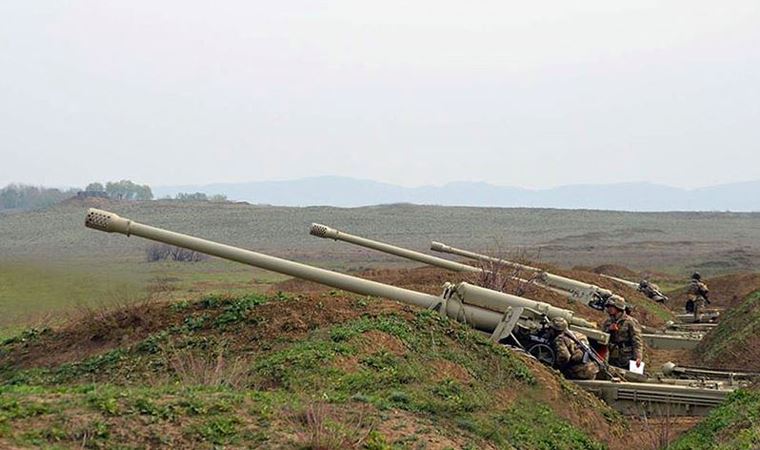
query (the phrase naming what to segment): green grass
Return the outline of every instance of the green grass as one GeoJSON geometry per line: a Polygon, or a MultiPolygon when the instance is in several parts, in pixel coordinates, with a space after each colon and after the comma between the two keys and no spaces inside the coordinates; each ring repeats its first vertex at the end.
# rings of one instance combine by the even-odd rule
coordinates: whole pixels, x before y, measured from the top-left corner
{"type": "Polygon", "coordinates": [[[708,363],[740,349],[744,347],[744,342],[760,333],[760,308],[757,307],[760,300],[760,290],[750,295],[740,304],[724,313],[718,326],[710,332],[704,345],[699,348],[700,357],[702,361],[708,363]]]}
{"type": "MultiPolygon", "coordinates": [[[[239,336],[261,322],[256,309],[278,301],[284,307],[294,299],[281,295],[270,297],[252,294],[239,297],[211,295],[194,302],[182,301],[165,305],[168,311],[185,319],[132,345],[112,350],[83,360],[48,369],[19,369],[7,366],[0,373],[0,441],[23,447],[73,445],[85,439],[89,448],[109,448],[119,446],[181,446],[201,442],[211,446],[253,446],[286,441],[298,448],[316,448],[314,433],[316,426],[329,431],[329,445],[340,447],[353,437],[366,435],[367,448],[415,448],[413,436],[390,442],[373,429],[394,411],[409,413],[421,430],[427,429],[453,437],[465,437],[476,449],[486,442],[502,446],[529,449],[603,448],[556,413],[552,406],[541,399],[543,387],[521,359],[469,328],[426,310],[407,318],[394,313],[362,315],[371,300],[356,299],[357,319],[317,328],[298,339],[275,338],[250,349],[239,336]],[[236,374],[235,386],[223,383],[215,386],[182,382],[171,363],[178,350],[199,358],[221,354],[229,363],[244,348],[256,353],[236,374]],[[444,360],[460,368],[467,379],[441,377],[434,363],[444,360]],[[500,391],[519,392],[523,400],[507,408],[492,395],[500,391]],[[379,333],[395,345],[390,349],[365,340],[379,333]],[[135,435],[127,431],[136,427],[141,431],[135,435]]],[[[0,356],[49,335],[26,331],[0,345],[0,356]]],[[[569,398],[580,395],[574,385],[566,385],[569,398]]]]}
{"type": "Polygon", "coordinates": [[[284,276],[234,263],[215,259],[197,263],[183,263],[171,262],[149,263],[137,260],[100,261],[96,263],[86,262],[56,263],[28,262],[0,263],[0,310],[4,311],[0,319],[0,338],[9,336],[32,324],[39,322],[50,324],[61,318],[61,313],[76,313],[78,309],[108,307],[127,304],[144,298],[151,293],[160,295],[163,299],[174,299],[211,294],[225,294],[236,295],[265,290],[270,284],[285,280],[284,276]]]}
{"type": "Polygon", "coordinates": [[[743,449],[750,450],[760,448],[760,391],[756,390],[740,390],[732,393],[722,405],[712,411],[709,416],[694,428],[678,439],[675,443],[668,447],[668,450],[724,450],[743,449]]]}
{"type": "Polygon", "coordinates": [[[653,301],[644,301],[642,302],[637,302],[636,305],[637,308],[642,308],[646,310],[650,313],[666,322],[672,320],[673,320],[673,312],[661,304],[653,301]]]}
{"type": "Polygon", "coordinates": [[[17,331],[21,322],[39,319],[48,314],[83,306],[112,305],[122,301],[130,301],[144,294],[142,280],[138,274],[99,267],[74,267],[49,264],[45,265],[30,263],[0,263],[0,308],[3,312],[0,322],[0,337],[17,331]]]}

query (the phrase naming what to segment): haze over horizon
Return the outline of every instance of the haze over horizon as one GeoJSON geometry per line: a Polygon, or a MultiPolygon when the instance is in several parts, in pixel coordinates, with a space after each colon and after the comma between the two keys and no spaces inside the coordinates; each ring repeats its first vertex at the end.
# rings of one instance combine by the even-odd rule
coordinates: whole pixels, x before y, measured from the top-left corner
{"type": "Polygon", "coordinates": [[[723,5],[705,1],[645,1],[624,5],[595,0],[573,5],[558,1],[538,4],[488,1],[475,5],[444,1],[399,2],[289,1],[275,3],[233,1],[213,6],[170,0],[163,2],[71,1],[0,3],[0,149],[0,186],[13,182],[52,186],[82,186],[90,182],[125,179],[157,186],[267,181],[338,175],[410,187],[439,186],[461,181],[544,190],[561,186],[643,182],[688,189],[760,179],[760,26],[760,2],[742,0],[723,5]]]}

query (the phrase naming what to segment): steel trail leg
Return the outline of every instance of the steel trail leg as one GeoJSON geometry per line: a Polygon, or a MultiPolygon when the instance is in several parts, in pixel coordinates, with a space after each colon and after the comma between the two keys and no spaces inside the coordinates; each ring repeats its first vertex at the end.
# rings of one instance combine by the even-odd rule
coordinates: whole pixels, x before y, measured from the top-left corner
{"type": "Polygon", "coordinates": [[[498,342],[511,335],[514,328],[517,322],[523,313],[524,311],[524,307],[508,307],[499,323],[495,328],[490,338],[494,342],[498,342]]]}

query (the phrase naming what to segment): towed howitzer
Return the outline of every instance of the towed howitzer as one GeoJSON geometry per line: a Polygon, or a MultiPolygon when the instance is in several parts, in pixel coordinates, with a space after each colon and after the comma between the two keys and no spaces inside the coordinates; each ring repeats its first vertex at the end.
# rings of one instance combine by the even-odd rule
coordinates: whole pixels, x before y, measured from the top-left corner
{"type": "Polygon", "coordinates": [[[617,277],[605,274],[599,274],[601,276],[625,285],[642,293],[649,298],[659,303],[666,303],[669,299],[657,286],[644,280],[638,283],[617,277]]]}
{"type": "Polygon", "coordinates": [[[540,281],[548,286],[566,291],[572,294],[573,297],[593,308],[599,310],[604,310],[607,301],[613,294],[613,292],[594,285],[547,272],[539,268],[534,267],[498,258],[488,256],[457,248],[439,242],[433,241],[430,246],[431,250],[439,252],[452,254],[479,261],[503,266],[512,267],[516,269],[536,273],[540,281]]]}
{"type": "MultiPolygon", "coordinates": [[[[674,317],[678,322],[668,322],[667,327],[674,330],[681,330],[694,332],[705,331],[715,326],[714,322],[718,320],[720,316],[720,311],[714,309],[705,311],[701,315],[701,321],[695,321],[693,310],[686,314],[676,314],[674,317]]],[[[641,292],[649,298],[660,303],[668,302],[669,298],[653,285],[649,283],[645,289],[642,282],[638,283],[605,274],[600,274],[601,276],[626,285],[641,292]]]]}
{"type": "Polygon", "coordinates": [[[442,296],[436,296],[319,268],[146,225],[121,217],[116,214],[91,208],[87,214],[85,223],[87,227],[102,231],[119,233],[129,236],[133,235],[215,256],[359,294],[381,297],[424,308],[435,309],[449,318],[467,323],[477,329],[491,334],[491,338],[498,342],[510,337],[529,351],[534,345],[542,343],[535,338],[542,330],[541,317],[562,317],[576,330],[602,345],[608,343],[609,335],[596,329],[596,324],[574,315],[573,311],[558,308],[548,304],[490,290],[463,282],[457,284],[445,283],[442,296]]]}
{"type": "MultiPolygon", "coordinates": [[[[591,284],[549,273],[538,268],[533,267],[502,259],[496,258],[449,246],[443,243],[432,241],[430,250],[462,256],[466,258],[514,267],[539,273],[539,279],[551,286],[569,291],[588,302],[588,306],[597,309],[603,309],[607,299],[614,294],[610,291],[591,284]]],[[[694,349],[704,336],[696,330],[692,331],[685,331],[666,332],[649,329],[647,333],[643,335],[645,342],[651,347],[661,349],[694,349]]],[[[687,322],[689,318],[676,315],[677,320],[687,322]]]]}
{"type": "MultiPolygon", "coordinates": [[[[105,232],[139,236],[147,239],[181,247],[302,279],[311,281],[358,294],[381,297],[424,308],[437,309],[440,314],[469,324],[479,330],[491,333],[492,339],[499,341],[506,337],[511,325],[517,325],[522,317],[522,310],[532,310],[541,317],[563,317],[577,330],[600,343],[606,343],[610,336],[591,328],[594,324],[573,316],[573,312],[532,301],[491,291],[464,283],[444,285],[444,292],[440,297],[393,286],[327,270],[146,225],[121,217],[116,214],[91,208],[87,213],[85,223],[87,227],[105,232]]],[[[667,409],[668,415],[702,415],[721,402],[730,391],[719,386],[707,388],[688,385],[668,385],[661,383],[616,383],[596,380],[592,381],[574,381],[581,387],[599,396],[620,412],[645,412],[649,415],[660,415],[667,409]]],[[[536,321],[527,321],[529,326],[536,321]]]]}
{"type": "MultiPolygon", "coordinates": [[[[341,241],[416,261],[456,272],[480,273],[489,272],[489,270],[437,257],[412,250],[350,234],[322,224],[313,223],[310,228],[310,234],[317,237],[341,241]]],[[[650,347],[660,349],[694,349],[703,336],[697,333],[667,334],[660,331],[650,330],[641,336],[650,347]]],[[[558,293],[564,296],[568,296],[572,299],[577,299],[576,291],[571,291],[538,283],[534,283],[541,287],[558,293]]],[[[558,285],[561,281],[567,284],[576,281],[555,275],[549,275],[548,278],[558,285]]],[[[509,264],[525,270],[537,271],[538,269],[516,263],[509,262],[509,264]]],[[[517,280],[528,283],[534,282],[513,276],[517,280]]],[[[601,301],[602,297],[595,297],[595,301],[601,301]]],[[[550,349],[544,349],[542,353],[549,353],[550,349]]],[[[537,354],[540,347],[535,347],[537,354]]]]}

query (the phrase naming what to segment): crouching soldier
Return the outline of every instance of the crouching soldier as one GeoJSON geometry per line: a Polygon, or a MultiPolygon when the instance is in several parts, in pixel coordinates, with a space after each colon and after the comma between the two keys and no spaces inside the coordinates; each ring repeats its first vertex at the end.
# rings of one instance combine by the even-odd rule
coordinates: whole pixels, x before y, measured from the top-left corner
{"type": "Polygon", "coordinates": [[[586,335],[574,332],[568,329],[568,322],[562,318],[553,318],[550,325],[555,334],[552,343],[555,354],[555,363],[565,377],[569,379],[577,379],[590,380],[595,379],[599,369],[597,365],[591,359],[586,350],[590,348],[586,335]]]}
{"type": "Polygon", "coordinates": [[[657,285],[646,280],[643,280],[639,282],[638,291],[642,293],[650,299],[660,303],[665,303],[669,298],[662,293],[657,285]]]}
{"type": "Polygon", "coordinates": [[[705,305],[710,303],[708,298],[709,290],[706,284],[701,281],[701,276],[697,271],[692,275],[690,284],[687,293],[688,299],[686,305],[687,312],[693,312],[695,322],[699,322],[701,319],[701,313],[703,312],[705,305]]]}
{"type": "Polygon", "coordinates": [[[606,305],[606,310],[609,316],[602,326],[603,331],[610,335],[609,348],[609,364],[613,366],[629,370],[629,361],[635,361],[638,368],[642,363],[644,349],[641,328],[637,320],[627,314],[625,301],[621,296],[613,295],[608,301],[606,305]]]}

